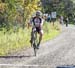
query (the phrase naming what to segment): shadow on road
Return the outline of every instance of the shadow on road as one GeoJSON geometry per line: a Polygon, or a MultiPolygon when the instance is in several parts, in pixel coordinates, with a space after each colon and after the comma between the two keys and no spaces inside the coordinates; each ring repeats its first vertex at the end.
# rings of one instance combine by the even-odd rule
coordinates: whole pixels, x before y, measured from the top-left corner
{"type": "Polygon", "coordinates": [[[75,65],[64,65],[62,66],[58,66],[55,68],[75,68],[75,65]]]}
{"type": "Polygon", "coordinates": [[[25,55],[27,56],[24,55],[22,56],[0,56],[0,58],[21,58],[30,57],[34,57],[34,55],[25,55]]]}

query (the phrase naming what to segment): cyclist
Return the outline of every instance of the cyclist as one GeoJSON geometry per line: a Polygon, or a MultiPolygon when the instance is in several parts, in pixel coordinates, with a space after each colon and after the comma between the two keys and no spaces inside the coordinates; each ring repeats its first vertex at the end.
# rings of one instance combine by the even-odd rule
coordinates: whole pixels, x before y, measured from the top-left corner
{"type": "MultiPolygon", "coordinates": [[[[42,27],[43,25],[43,21],[45,20],[43,20],[41,11],[37,11],[36,14],[36,16],[32,17],[32,18],[29,24],[31,24],[29,25],[33,24],[35,25],[31,27],[34,28],[34,26],[35,26],[37,33],[38,31],[39,37],[39,41],[36,47],[38,50],[39,48],[39,46],[42,39],[43,33],[42,27]]],[[[32,38],[31,37],[31,39],[32,39],[32,38]]],[[[31,40],[30,41],[31,43],[31,40]]]]}

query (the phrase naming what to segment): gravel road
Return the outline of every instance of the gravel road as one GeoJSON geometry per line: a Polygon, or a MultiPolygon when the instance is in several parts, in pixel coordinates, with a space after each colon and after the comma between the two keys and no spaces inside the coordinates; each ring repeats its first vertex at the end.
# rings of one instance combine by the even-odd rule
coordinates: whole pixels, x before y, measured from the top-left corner
{"type": "MultiPolygon", "coordinates": [[[[8,56],[4,56],[0,57],[0,68],[57,68],[59,66],[64,66],[68,65],[66,66],[71,66],[75,65],[75,26],[73,26],[69,25],[69,27],[65,27],[65,26],[62,27],[62,31],[61,34],[52,40],[46,42],[42,44],[41,44],[40,48],[37,53],[37,55],[35,58],[34,53],[32,48],[30,48],[25,51],[25,49],[23,49],[23,50],[16,53],[12,54],[8,56]]],[[[71,68],[73,68],[72,66],[71,68]]]]}

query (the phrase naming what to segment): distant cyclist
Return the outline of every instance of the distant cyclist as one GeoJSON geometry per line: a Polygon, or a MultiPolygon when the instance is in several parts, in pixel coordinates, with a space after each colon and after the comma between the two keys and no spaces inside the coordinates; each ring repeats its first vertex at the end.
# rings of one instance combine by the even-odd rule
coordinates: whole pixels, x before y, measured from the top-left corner
{"type": "MultiPolygon", "coordinates": [[[[43,36],[43,30],[42,31],[43,21],[44,21],[42,17],[42,14],[41,11],[36,11],[36,16],[35,16],[31,18],[31,20],[30,22],[29,25],[32,25],[32,28],[34,28],[35,26],[36,30],[38,33],[39,34],[39,43],[37,44],[37,49],[39,49],[39,45],[40,45],[42,39],[42,36],[43,36]],[[32,25],[32,24],[34,24],[32,25]],[[34,25],[34,26],[33,26],[34,25]]],[[[31,40],[30,41],[31,42],[31,40]]],[[[32,39],[32,38],[31,39],[32,39]]]]}

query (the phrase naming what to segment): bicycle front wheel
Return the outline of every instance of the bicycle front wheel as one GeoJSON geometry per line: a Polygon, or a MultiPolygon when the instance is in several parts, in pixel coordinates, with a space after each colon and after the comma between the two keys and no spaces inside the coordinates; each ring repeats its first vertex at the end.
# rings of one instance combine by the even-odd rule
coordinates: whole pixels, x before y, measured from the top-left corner
{"type": "Polygon", "coordinates": [[[36,56],[37,50],[38,49],[34,48],[34,56],[36,56]]]}

